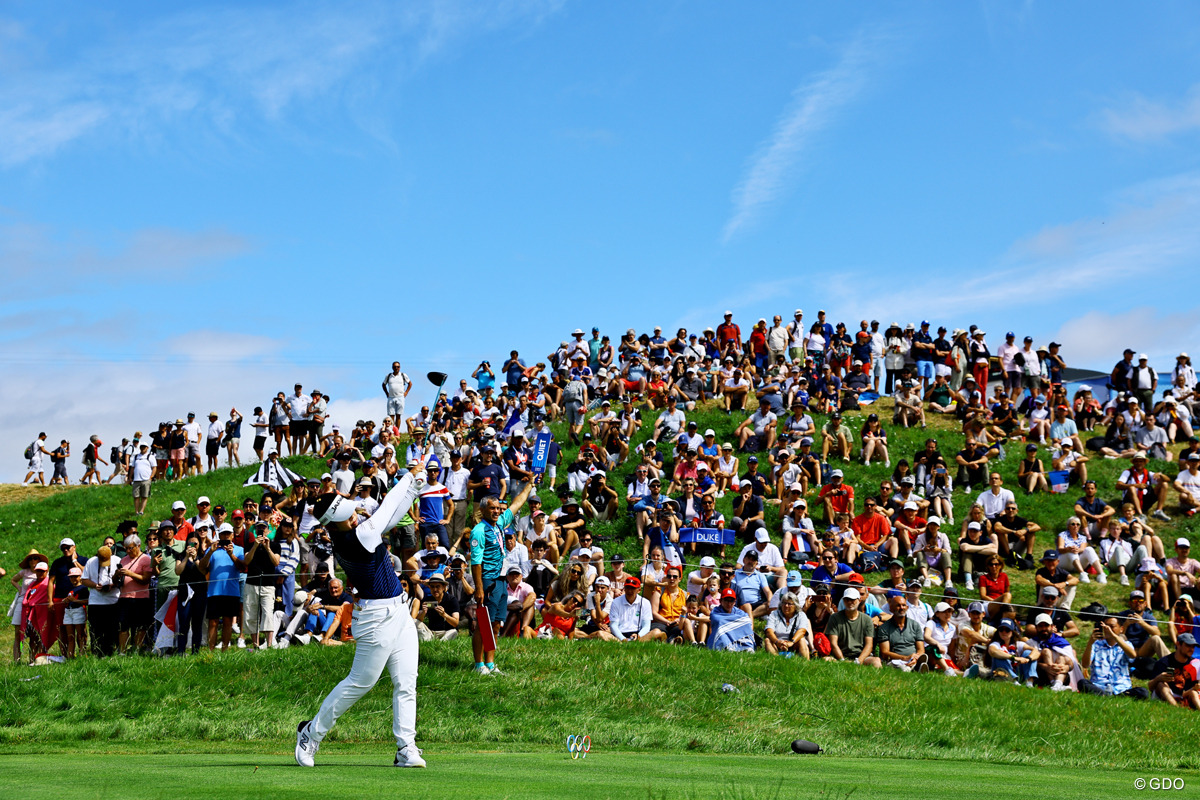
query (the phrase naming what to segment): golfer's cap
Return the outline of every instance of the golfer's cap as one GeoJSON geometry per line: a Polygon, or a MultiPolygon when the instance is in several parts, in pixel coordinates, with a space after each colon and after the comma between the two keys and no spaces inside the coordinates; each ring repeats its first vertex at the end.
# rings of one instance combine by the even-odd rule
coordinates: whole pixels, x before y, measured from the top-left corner
{"type": "Polygon", "coordinates": [[[1143,354],[1138,354],[1137,359],[1138,360],[1148,360],[1148,356],[1146,354],[1142,353],[1143,354]]]}
{"type": "Polygon", "coordinates": [[[1196,646],[1196,641],[1194,637],[1191,633],[1185,633],[1177,636],[1177,643],[1194,647],[1196,646]]]}
{"type": "Polygon", "coordinates": [[[888,564],[888,568],[898,567],[902,569],[906,568],[902,560],[896,559],[892,559],[888,564]]]}
{"type": "Polygon", "coordinates": [[[197,506],[204,504],[211,504],[210,498],[207,496],[201,496],[196,503],[197,506]]]}
{"type": "Polygon", "coordinates": [[[699,565],[701,567],[706,567],[715,568],[717,565],[715,559],[710,556],[706,556],[701,558],[699,565]]]}
{"type": "Polygon", "coordinates": [[[1043,624],[1052,625],[1053,623],[1053,618],[1048,614],[1043,613],[1038,615],[1035,619],[1035,624],[1043,624]]]}
{"type": "Polygon", "coordinates": [[[737,595],[735,591],[731,588],[727,588],[722,590],[720,596],[722,600],[727,598],[731,598],[736,600],[737,595]]]}
{"type": "Polygon", "coordinates": [[[842,470],[836,469],[831,472],[831,478],[842,478],[843,474],[842,470]]]}
{"type": "Polygon", "coordinates": [[[1044,551],[1041,561],[1058,559],[1059,555],[1058,551],[1054,549],[1048,549],[1044,551]]]}
{"type": "Polygon", "coordinates": [[[914,589],[920,590],[923,586],[922,579],[914,578],[909,580],[907,584],[907,588],[911,590],[914,589]]]}
{"type": "Polygon", "coordinates": [[[763,543],[770,543],[770,538],[769,533],[764,529],[760,528],[755,534],[755,538],[756,542],[763,543]]]}
{"type": "Polygon", "coordinates": [[[523,574],[520,568],[515,565],[511,565],[506,571],[506,575],[516,574],[520,575],[523,574]]]}
{"type": "Polygon", "coordinates": [[[846,589],[843,594],[843,599],[854,600],[860,599],[861,595],[859,591],[852,587],[846,589]]]}
{"type": "Polygon", "coordinates": [[[787,586],[791,588],[799,587],[803,585],[802,574],[799,570],[792,570],[787,573],[787,586]]]}
{"type": "Polygon", "coordinates": [[[183,501],[176,500],[172,505],[172,510],[186,510],[187,506],[183,501]]]}
{"type": "Polygon", "coordinates": [[[939,516],[935,515],[931,515],[927,520],[927,525],[942,525],[942,520],[939,516]]]}
{"type": "MultiPolygon", "coordinates": [[[[435,572],[429,576],[428,581],[430,583],[439,583],[446,584],[447,580],[443,574],[439,572],[435,572]]],[[[518,568],[517,570],[519,573],[520,571],[518,568]]]]}
{"type": "MultiPolygon", "coordinates": [[[[68,547],[75,546],[75,542],[70,538],[63,538],[60,542],[60,548],[64,548],[68,547]]],[[[1185,539],[1180,541],[1186,541],[1185,539]]]]}
{"type": "Polygon", "coordinates": [[[594,587],[607,587],[611,586],[611,581],[605,576],[602,575],[597,577],[593,584],[594,587]]]}
{"type": "MultiPolygon", "coordinates": [[[[1185,538],[1179,538],[1176,540],[1175,547],[1190,548],[1190,541],[1185,538]]],[[[64,543],[71,541],[68,539],[63,539],[64,543]]]]}
{"type": "Polygon", "coordinates": [[[919,508],[918,504],[913,501],[907,501],[903,506],[903,510],[918,510],[919,508]]]}
{"type": "Polygon", "coordinates": [[[979,601],[974,601],[969,604],[967,609],[969,613],[986,613],[986,603],[979,601]]]}
{"type": "Polygon", "coordinates": [[[935,613],[943,612],[948,611],[952,611],[952,607],[948,604],[944,602],[940,602],[936,604],[934,609],[935,613]]]}
{"type": "Polygon", "coordinates": [[[973,521],[968,523],[967,528],[969,530],[982,530],[982,525],[978,522],[973,521]]]}

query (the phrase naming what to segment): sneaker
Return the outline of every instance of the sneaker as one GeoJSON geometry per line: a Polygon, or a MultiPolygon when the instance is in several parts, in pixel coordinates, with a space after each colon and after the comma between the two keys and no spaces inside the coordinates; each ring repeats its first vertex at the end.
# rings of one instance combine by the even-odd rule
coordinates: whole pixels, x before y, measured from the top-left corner
{"type": "Polygon", "coordinates": [[[964,583],[966,591],[973,591],[975,588],[972,576],[968,574],[965,578],[965,583],[964,583]]]}
{"type": "Polygon", "coordinates": [[[1108,581],[1106,574],[1102,569],[1098,574],[1097,578],[1097,582],[1102,585],[1106,585],[1108,581]]]}
{"type": "Polygon", "coordinates": [[[1052,691],[1058,692],[1061,691],[1069,691],[1070,687],[1063,682],[1055,682],[1051,687],[1052,691]]]}
{"type": "Polygon", "coordinates": [[[494,676],[504,676],[505,674],[499,667],[494,665],[489,669],[488,674],[494,676]]]}
{"type": "Polygon", "coordinates": [[[412,745],[407,745],[398,749],[394,761],[394,766],[402,768],[424,768],[428,765],[422,757],[422,751],[412,745]]]}
{"type": "Polygon", "coordinates": [[[1091,579],[1086,571],[1079,574],[1079,579],[1081,583],[1091,583],[1091,579]]]}
{"type": "Polygon", "coordinates": [[[929,669],[927,654],[923,654],[917,658],[914,671],[921,673],[928,673],[929,669]]]}
{"type": "Polygon", "coordinates": [[[237,647],[240,649],[246,649],[246,643],[244,639],[239,638],[237,641],[237,647]]]}
{"type": "Polygon", "coordinates": [[[1171,518],[1161,509],[1156,509],[1152,514],[1153,517],[1162,521],[1166,522],[1170,522],[1171,518]]]}
{"type": "Polygon", "coordinates": [[[308,645],[312,638],[312,633],[302,633],[304,634],[299,634],[294,638],[303,645],[308,645]]]}
{"type": "Polygon", "coordinates": [[[886,470],[891,468],[890,462],[890,458],[889,460],[885,460],[885,466],[886,470]]]}
{"type": "Polygon", "coordinates": [[[1120,585],[1125,586],[1131,585],[1129,583],[1128,575],[1122,574],[1119,581],[1120,585]]]}
{"type": "Polygon", "coordinates": [[[235,620],[231,625],[232,633],[236,634],[240,634],[241,630],[239,624],[235,620]]]}
{"type": "Polygon", "coordinates": [[[319,748],[319,744],[311,739],[309,732],[310,720],[297,724],[297,741],[295,751],[295,759],[298,765],[304,767],[314,767],[314,757],[319,748]]]}
{"type": "Polygon", "coordinates": [[[979,677],[979,665],[973,664],[967,668],[963,674],[965,678],[971,679],[979,677]]]}
{"type": "Polygon", "coordinates": [[[726,494],[722,491],[718,491],[716,494],[716,498],[719,499],[723,498],[726,494]]]}
{"type": "Polygon", "coordinates": [[[1022,684],[1023,688],[1028,688],[1030,689],[1035,688],[1035,684],[1030,680],[1022,684]]]}
{"type": "Polygon", "coordinates": [[[927,577],[923,579],[923,588],[930,588],[932,584],[931,578],[927,577]]]}
{"type": "Polygon", "coordinates": [[[475,672],[480,675],[486,675],[490,674],[491,670],[484,664],[480,664],[473,668],[475,672]]]}

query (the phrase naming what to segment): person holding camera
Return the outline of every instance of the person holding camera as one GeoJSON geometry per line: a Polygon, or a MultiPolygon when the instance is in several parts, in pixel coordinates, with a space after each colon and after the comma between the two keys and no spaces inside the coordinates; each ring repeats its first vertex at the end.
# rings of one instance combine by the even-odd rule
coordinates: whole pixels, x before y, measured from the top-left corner
{"type": "Polygon", "coordinates": [[[88,618],[93,654],[97,656],[112,656],[116,651],[120,618],[118,606],[119,588],[114,579],[118,565],[113,559],[112,547],[106,545],[99,548],[96,556],[89,559],[83,570],[82,583],[90,590],[88,600],[88,618]]]}
{"type": "Polygon", "coordinates": [[[208,643],[210,651],[217,647],[217,627],[221,626],[221,649],[228,649],[231,639],[233,623],[242,610],[239,574],[246,566],[244,548],[234,544],[232,526],[222,526],[216,544],[204,552],[199,561],[199,568],[209,575],[209,588],[206,606],[206,614],[208,621],[208,643]]]}
{"type": "Polygon", "coordinates": [[[441,573],[435,573],[429,577],[427,582],[430,594],[423,600],[417,615],[417,632],[421,641],[448,641],[457,637],[460,618],[460,610],[457,601],[447,592],[448,584],[446,576],[441,573]]]}
{"type": "Polygon", "coordinates": [[[1077,682],[1078,690],[1083,693],[1111,696],[1124,696],[1139,700],[1149,699],[1149,692],[1145,687],[1132,687],[1130,666],[1137,653],[1132,644],[1121,635],[1122,628],[1117,618],[1111,617],[1097,621],[1094,627],[1089,645],[1084,651],[1081,662],[1083,668],[1089,677],[1077,682]]]}

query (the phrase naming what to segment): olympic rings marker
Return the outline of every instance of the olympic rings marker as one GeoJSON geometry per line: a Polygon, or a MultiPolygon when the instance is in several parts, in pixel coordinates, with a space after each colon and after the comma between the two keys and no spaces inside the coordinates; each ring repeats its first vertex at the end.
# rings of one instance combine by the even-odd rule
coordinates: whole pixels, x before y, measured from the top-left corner
{"type": "Polygon", "coordinates": [[[567,736],[567,749],[573,760],[586,757],[591,748],[591,740],[590,735],[577,735],[573,734],[567,736]]]}

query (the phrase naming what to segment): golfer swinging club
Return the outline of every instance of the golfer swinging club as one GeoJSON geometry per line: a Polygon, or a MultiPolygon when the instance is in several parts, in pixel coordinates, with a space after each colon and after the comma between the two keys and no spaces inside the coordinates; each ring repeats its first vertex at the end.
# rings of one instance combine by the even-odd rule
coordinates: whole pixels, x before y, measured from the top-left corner
{"type": "Polygon", "coordinates": [[[358,593],[353,614],[353,633],[356,640],[356,651],[349,675],[328,694],[314,719],[298,724],[295,758],[299,766],[312,767],[317,749],[338,718],[375,685],[386,665],[393,683],[393,731],[397,744],[394,767],[423,767],[427,766],[415,744],[416,690],[418,667],[418,636],[407,606],[407,598],[396,575],[386,542],[382,538],[412,506],[426,482],[410,471],[389,492],[374,515],[359,523],[353,500],[331,493],[322,495],[312,511],[333,539],[334,555],[358,593]]]}

